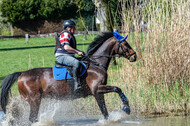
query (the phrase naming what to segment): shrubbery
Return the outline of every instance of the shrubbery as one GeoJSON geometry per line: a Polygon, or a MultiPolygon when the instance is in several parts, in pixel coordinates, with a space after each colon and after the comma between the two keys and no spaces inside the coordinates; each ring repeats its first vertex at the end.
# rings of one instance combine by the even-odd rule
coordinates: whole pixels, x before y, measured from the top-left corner
{"type": "Polygon", "coordinates": [[[74,17],[76,15],[77,7],[69,0],[28,0],[15,0],[17,1],[9,0],[2,0],[1,9],[3,18],[4,17],[6,17],[8,22],[15,23],[30,20],[38,20],[45,19],[43,20],[56,19],[62,19],[74,17]],[[70,13],[67,13],[68,12],[70,13]]]}

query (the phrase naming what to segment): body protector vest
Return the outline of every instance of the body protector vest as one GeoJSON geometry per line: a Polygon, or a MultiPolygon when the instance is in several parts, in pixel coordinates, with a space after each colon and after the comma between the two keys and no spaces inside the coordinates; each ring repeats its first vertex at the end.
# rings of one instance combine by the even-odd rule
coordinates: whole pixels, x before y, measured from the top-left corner
{"type": "Polygon", "coordinates": [[[60,40],[60,35],[66,32],[67,33],[68,33],[71,37],[69,44],[72,48],[76,49],[76,39],[75,38],[70,32],[66,31],[62,31],[62,32],[57,34],[56,43],[55,48],[55,52],[53,53],[56,53],[58,49],[60,49],[61,48],[63,53],[66,52],[68,52],[64,49],[64,45],[61,45],[60,40]]]}

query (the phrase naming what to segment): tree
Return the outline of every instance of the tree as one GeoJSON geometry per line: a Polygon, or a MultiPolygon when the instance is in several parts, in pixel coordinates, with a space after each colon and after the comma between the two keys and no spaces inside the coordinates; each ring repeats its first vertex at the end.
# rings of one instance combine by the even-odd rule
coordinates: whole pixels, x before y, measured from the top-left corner
{"type": "Polygon", "coordinates": [[[98,8],[98,16],[100,20],[100,26],[101,32],[104,32],[111,31],[109,32],[113,31],[113,27],[112,26],[113,22],[111,13],[110,2],[112,0],[92,0],[97,8],[98,8]]]}
{"type": "Polygon", "coordinates": [[[76,10],[77,12],[77,7],[74,3],[69,0],[42,0],[42,4],[41,2],[40,7],[39,13],[41,18],[50,20],[53,19],[67,19],[76,17],[77,15],[76,10]]]}
{"type": "Polygon", "coordinates": [[[40,2],[41,4],[42,0],[2,0],[1,8],[2,16],[7,18],[7,21],[13,23],[19,22],[25,20],[33,20],[37,18],[38,18],[39,14],[38,13],[38,9],[40,6],[40,2]]]}
{"type": "Polygon", "coordinates": [[[93,0],[76,0],[72,1],[77,5],[78,8],[77,13],[79,13],[79,22],[83,20],[82,19],[86,20],[82,22],[83,27],[87,27],[86,28],[88,27],[88,30],[94,30],[96,29],[95,18],[95,6],[93,2],[91,1],[93,0]]]}
{"type": "Polygon", "coordinates": [[[74,17],[78,14],[76,14],[77,7],[69,0],[28,0],[2,0],[1,8],[2,16],[7,18],[7,21],[13,23],[13,24],[29,20],[37,20],[42,19],[46,20],[53,19],[62,19],[74,17]]]}

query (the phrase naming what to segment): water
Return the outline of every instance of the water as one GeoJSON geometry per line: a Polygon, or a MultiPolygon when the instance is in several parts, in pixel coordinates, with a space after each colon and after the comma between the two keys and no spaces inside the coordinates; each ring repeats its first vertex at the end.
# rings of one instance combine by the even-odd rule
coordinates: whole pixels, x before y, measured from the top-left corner
{"type": "MultiPolygon", "coordinates": [[[[65,120],[64,118],[62,121],[61,117],[54,118],[54,120],[42,120],[36,123],[32,124],[32,126],[127,126],[125,125],[130,126],[190,126],[190,117],[184,117],[180,116],[174,117],[164,117],[150,118],[144,119],[138,120],[140,119],[135,119],[127,118],[119,119],[113,120],[115,119],[109,120],[100,119],[103,117],[95,115],[97,116],[95,118],[94,116],[88,117],[75,117],[65,120]]],[[[2,123],[3,116],[4,118],[4,114],[1,110],[0,113],[0,120],[2,123]]],[[[0,124],[0,126],[5,126],[1,124],[0,124]]]]}
{"type": "Polygon", "coordinates": [[[39,121],[35,123],[31,124],[28,120],[29,112],[29,108],[27,104],[28,103],[23,103],[17,99],[13,101],[12,101],[8,108],[12,108],[8,111],[6,120],[3,111],[0,111],[0,126],[127,126],[180,126],[190,126],[190,116],[184,117],[180,116],[170,117],[156,117],[152,118],[134,117],[127,115],[123,112],[119,110],[117,111],[109,112],[109,116],[108,120],[104,120],[102,116],[103,115],[94,115],[78,111],[75,105],[72,104],[72,102],[63,102],[52,100],[54,101],[50,100],[48,104],[42,103],[40,110],[39,117],[38,116],[39,121]],[[19,102],[20,104],[17,103],[19,102]]]}
{"type": "Polygon", "coordinates": [[[2,122],[5,116],[3,111],[0,111],[0,122],[2,122]]]}

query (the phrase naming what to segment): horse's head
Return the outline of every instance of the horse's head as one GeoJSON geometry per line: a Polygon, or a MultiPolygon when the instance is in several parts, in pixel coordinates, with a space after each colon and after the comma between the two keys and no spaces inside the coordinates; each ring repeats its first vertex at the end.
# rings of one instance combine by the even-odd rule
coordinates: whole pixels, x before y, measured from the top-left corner
{"type": "Polygon", "coordinates": [[[135,62],[137,58],[137,55],[135,51],[134,51],[126,40],[128,36],[128,34],[125,38],[120,35],[119,34],[117,31],[113,33],[116,33],[114,34],[116,42],[114,50],[115,54],[117,54],[126,58],[129,59],[130,62],[135,62]]]}

